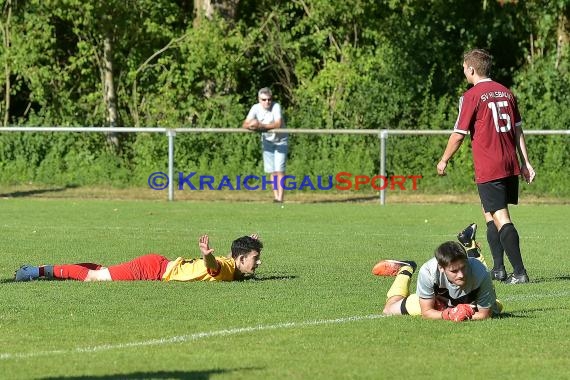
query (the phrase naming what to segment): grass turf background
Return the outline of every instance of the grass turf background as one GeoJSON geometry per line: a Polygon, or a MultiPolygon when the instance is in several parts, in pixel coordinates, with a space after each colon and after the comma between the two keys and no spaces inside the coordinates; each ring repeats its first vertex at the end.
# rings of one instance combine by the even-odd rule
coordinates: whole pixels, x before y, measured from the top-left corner
{"type": "Polygon", "coordinates": [[[366,203],[285,204],[284,208],[268,203],[191,202],[30,199],[1,199],[0,296],[0,372],[10,378],[76,379],[153,378],[192,379],[263,378],[453,378],[500,377],[504,379],[567,378],[567,351],[570,347],[568,238],[566,226],[570,205],[520,205],[510,210],[521,237],[523,255],[532,283],[515,286],[496,284],[498,296],[506,305],[506,317],[494,320],[456,324],[410,317],[379,317],[391,279],[371,276],[371,267],[382,258],[412,259],[422,263],[433,255],[433,249],[442,241],[451,239],[472,220],[481,224],[478,235],[488,262],[492,262],[486,243],[484,226],[478,204],[398,204],[382,206],[366,203]],[[147,282],[85,283],[71,281],[11,283],[14,270],[24,263],[39,264],[94,261],[104,264],[120,263],[151,251],[173,257],[198,257],[198,235],[208,233],[218,256],[227,254],[233,238],[258,231],[265,245],[257,280],[231,283],[171,283],[147,282]]]}

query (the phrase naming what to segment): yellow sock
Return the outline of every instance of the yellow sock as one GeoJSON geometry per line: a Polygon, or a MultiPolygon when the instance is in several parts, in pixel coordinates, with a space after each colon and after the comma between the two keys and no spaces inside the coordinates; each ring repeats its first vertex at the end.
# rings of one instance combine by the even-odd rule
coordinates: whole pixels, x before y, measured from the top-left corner
{"type": "Polygon", "coordinates": [[[411,274],[413,274],[414,269],[410,266],[403,266],[400,270],[393,283],[387,293],[387,299],[396,296],[401,296],[405,298],[409,295],[409,287],[411,280],[411,274]]]}

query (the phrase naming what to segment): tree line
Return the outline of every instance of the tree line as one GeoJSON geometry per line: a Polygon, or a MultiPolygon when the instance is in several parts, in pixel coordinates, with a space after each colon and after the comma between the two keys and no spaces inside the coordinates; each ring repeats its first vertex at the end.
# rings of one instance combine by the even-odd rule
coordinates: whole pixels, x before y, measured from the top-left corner
{"type": "MultiPolygon", "coordinates": [[[[569,73],[570,5],[568,0],[493,1],[297,0],[135,0],[3,0],[0,21],[2,64],[0,118],[3,126],[96,126],[189,128],[198,127],[239,128],[260,87],[269,86],[285,110],[288,128],[427,129],[451,129],[457,114],[457,100],[466,87],[461,68],[462,52],[474,47],[487,48],[495,58],[493,78],[511,87],[517,96],[526,129],[570,129],[569,73]]],[[[0,134],[0,183],[39,182],[54,183],[135,185],[165,163],[165,142],[161,135],[0,134]]],[[[335,173],[342,170],[372,174],[378,171],[377,138],[293,135],[287,171],[305,175],[335,173]]],[[[258,135],[178,135],[176,157],[177,166],[224,174],[261,171],[258,135]]],[[[430,178],[445,140],[422,137],[391,138],[387,169],[393,173],[424,174],[433,191],[456,191],[472,184],[468,149],[455,159],[456,179],[444,185],[430,178]]],[[[570,154],[568,136],[530,137],[530,155],[543,181],[531,190],[556,195],[570,195],[559,175],[569,174],[570,154]]]]}

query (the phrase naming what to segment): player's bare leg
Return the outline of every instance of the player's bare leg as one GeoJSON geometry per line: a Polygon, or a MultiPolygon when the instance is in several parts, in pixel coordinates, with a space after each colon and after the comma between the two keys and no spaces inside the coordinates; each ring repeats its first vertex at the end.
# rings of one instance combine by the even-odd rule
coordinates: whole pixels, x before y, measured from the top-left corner
{"type": "Polygon", "coordinates": [[[276,182],[273,187],[273,192],[275,201],[278,202],[283,202],[284,190],[282,184],[283,179],[284,177],[284,173],[282,172],[276,172],[272,173],[272,179],[276,182]]]}
{"type": "Polygon", "coordinates": [[[89,270],[85,279],[84,280],[85,282],[94,281],[112,281],[112,279],[109,270],[105,267],[97,270],[89,270]]]}
{"type": "Polygon", "coordinates": [[[383,260],[378,263],[374,266],[372,273],[379,276],[395,276],[394,282],[387,293],[387,299],[383,311],[384,314],[389,315],[402,315],[402,303],[410,294],[409,289],[411,278],[417,266],[415,262],[411,261],[383,260]]]}

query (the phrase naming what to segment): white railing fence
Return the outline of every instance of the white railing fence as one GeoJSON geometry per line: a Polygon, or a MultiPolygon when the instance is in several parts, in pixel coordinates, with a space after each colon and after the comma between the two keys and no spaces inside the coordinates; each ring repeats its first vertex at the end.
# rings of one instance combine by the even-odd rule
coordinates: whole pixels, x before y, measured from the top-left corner
{"type": "MultiPolygon", "coordinates": [[[[14,126],[12,127],[0,127],[0,133],[11,132],[56,132],[61,133],[65,132],[84,133],[162,133],[166,135],[168,139],[168,178],[174,179],[174,160],[175,138],[178,133],[257,133],[241,128],[162,128],[82,127],[22,127],[14,126]]],[[[367,130],[355,129],[279,129],[274,131],[278,133],[301,134],[323,134],[332,135],[337,134],[360,135],[377,135],[380,141],[379,153],[380,169],[379,175],[386,176],[386,141],[390,135],[398,136],[405,135],[448,135],[452,132],[448,130],[408,130],[386,129],[367,130]]],[[[570,129],[568,130],[524,130],[525,135],[570,135],[570,129]]],[[[168,186],[168,201],[174,201],[174,181],[170,180],[168,186]]],[[[382,206],[386,203],[386,189],[380,190],[379,201],[382,206]]]]}

